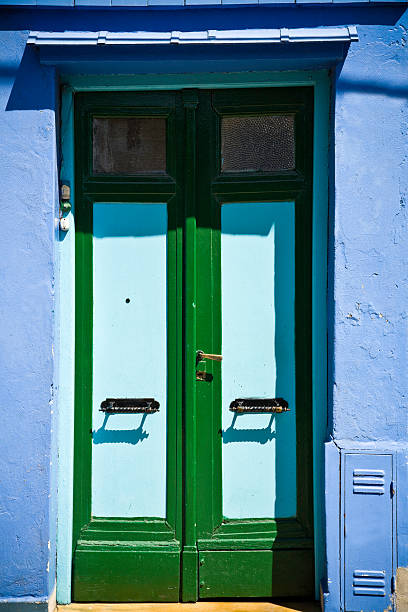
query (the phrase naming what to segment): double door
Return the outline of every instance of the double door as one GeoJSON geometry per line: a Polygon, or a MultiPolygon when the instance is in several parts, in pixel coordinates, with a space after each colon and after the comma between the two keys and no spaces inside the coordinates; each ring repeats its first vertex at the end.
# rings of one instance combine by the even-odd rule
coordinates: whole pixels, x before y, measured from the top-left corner
{"type": "Polygon", "coordinates": [[[76,360],[73,559],[73,601],[191,601],[221,598],[265,598],[314,594],[313,547],[311,348],[312,152],[313,91],[307,87],[224,90],[188,90],[165,92],[76,94],[75,101],[76,360]]]}

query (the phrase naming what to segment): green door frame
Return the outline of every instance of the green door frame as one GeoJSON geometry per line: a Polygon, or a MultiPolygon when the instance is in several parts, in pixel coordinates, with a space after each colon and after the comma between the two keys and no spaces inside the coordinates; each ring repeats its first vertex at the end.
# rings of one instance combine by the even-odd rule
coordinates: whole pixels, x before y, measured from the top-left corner
{"type": "MultiPolygon", "coordinates": [[[[328,78],[326,73],[291,73],[289,80],[287,74],[283,84],[280,76],[273,73],[250,74],[252,75],[226,74],[223,83],[211,83],[212,75],[201,75],[204,88],[236,86],[238,81],[240,87],[282,85],[314,85],[316,102],[315,113],[315,147],[314,158],[315,162],[314,179],[315,186],[313,228],[313,274],[314,284],[313,321],[313,375],[315,471],[315,481],[321,484],[323,463],[319,455],[325,431],[325,406],[326,378],[325,374],[326,334],[325,300],[326,278],[326,230],[327,208],[327,152],[328,130],[328,78]]],[[[68,500],[68,510],[59,514],[59,535],[58,600],[63,603],[69,602],[69,588],[70,576],[67,546],[69,529],[69,509],[72,505],[72,499],[65,493],[60,495],[68,500]]],[[[72,94],[76,89],[68,85],[64,88],[63,99],[63,137],[64,161],[61,177],[73,181],[72,102],[72,94]]],[[[73,256],[73,244],[72,233],[68,240],[64,240],[60,245],[61,276],[60,293],[72,295],[73,287],[64,275],[64,270],[72,270],[73,256]]],[[[168,89],[171,81],[173,90],[187,86],[186,76],[190,76],[190,82],[196,84],[194,75],[166,75],[162,77],[152,75],[153,84],[150,89],[168,89]],[[178,80],[183,82],[177,85],[178,80]]],[[[60,454],[61,460],[59,470],[61,481],[67,483],[67,475],[64,469],[72,459],[72,449],[65,435],[64,442],[60,436],[60,454]]],[[[67,415],[67,407],[73,404],[68,392],[62,402],[61,419],[63,419],[66,435],[67,415]]],[[[72,377],[72,363],[69,359],[73,352],[65,350],[66,363],[61,365],[65,376],[68,371],[72,377]]],[[[72,316],[69,328],[65,327],[60,339],[61,345],[72,339],[72,316]]],[[[317,577],[321,576],[322,547],[317,546],[317,577]]],[[[59,314],[61,320],[65,319],[64,314],[68,315],[66,302],[62,308],[62,299],[59,314]]],[[[149,90],[148,81],[149,77],[145,77],[140,84],[140,90],[149,90]]],[[[194,101],[186,101],[186,113],[194,112],[194,101]]],[[[315,487],[315,505],[319,509],[320,487],[315,487]]],[[[321,533],[322,516],[314,516],[318,526],[317,533],[321,533]]],[[[123,79],[119,85],[112,83],[110,89],[117,90],[124,88],[123,79]]],[[[88,90],[94,88],[89,80],[86,87],[75,83],[77,87],[88,90]]]]}

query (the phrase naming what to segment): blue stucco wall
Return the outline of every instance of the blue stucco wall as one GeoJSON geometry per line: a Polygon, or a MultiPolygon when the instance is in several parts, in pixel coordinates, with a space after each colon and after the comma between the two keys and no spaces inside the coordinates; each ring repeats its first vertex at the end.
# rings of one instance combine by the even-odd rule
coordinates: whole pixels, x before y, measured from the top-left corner
{"type": "MultiPolygon", "coordinates": [[[[160,30],[253,27],[289,27],[357,24],[361,42],[352,44],[344,62],[333,71],[329,209],[328,288],[328,335],[329,371],[328,442],[326,446],[326,511],[327,559],[326,610],[340,611],[338,538],[339,510],[339,448],[391,450],[396,455],[398,491],[398,566],[408,566],[407,481],[407,314],[408,294],[406,258],[408,171],[408,18],[403,6],[378,6],[212,9],[137,11],[18,10],[0,9],[0,163],[1,205],[0,241],[2,286],[0,340],[0,404],[3,412],[0,494],[0,601],[47,601],[53,590],[55,577],[56,467],[55,430],[57,371],[53,348],[57,328],[54,317],[54,289],[56,278],[55,236],[58,121],[57,111],[58,76],[53,67],[41,65],[37,51],[24,48],[28,30],[76,29],[97,30],[128,30],[130,19],[136,29],[160,30]]],[[[182,61],[177,70],[204,69],[182,61]]]]}
{"type": "Polygon", "coordinates": [[[52,441],[54,398],[53,316],[54,306],[54,225],[56,154],[55,113],[56,94],[54,69],[42,68],[30,53],[25,53],[25,34],[0,32],[0,182],[1,186],[0,261],[1,296],[0,305],[0,375],[1,436],[0,471],[0,601],[46,601],[54,586],[55,574],[55,490],[53,483],[53,458],[52,441]]]}
{"type": "Polygon", "coordinates": [[[326,467],[326,510],[329,592],[325,609],[335,612],[340,606],[338,534],[333,528],[340,509],[332,491],[338,486],[339,449],[391,451],[395,456],[397,488],[397,510],[395,565],[401,567],[408,566],[407,529],[407,402],[408,384],[406,363],[407,351],[407,309],[408,299],[407,266],[408,126],[408,19],[406,13],[391,27],[369,26],[359,27],[360,43],[351,47],[345,61],[337,70],[334,79],[329,246],[329,413],[329,431],[334,441],[328,444],[326,467]]]}
{"type": "Polygon", "coordinates": [[[408,17],[392,27],[359,27],[360,43],[351,46],[346,60],[337,75],[334,120],[334,206],[331,211],[334,240],[330,254],[332,277],[333,312],[332,319],[333,407],[331,427],[335,438],[359,441],[407,441],[408,369],[404,367],[407,355],[407,323],[408,287],[407,283],[408,163],[408,17]]]}

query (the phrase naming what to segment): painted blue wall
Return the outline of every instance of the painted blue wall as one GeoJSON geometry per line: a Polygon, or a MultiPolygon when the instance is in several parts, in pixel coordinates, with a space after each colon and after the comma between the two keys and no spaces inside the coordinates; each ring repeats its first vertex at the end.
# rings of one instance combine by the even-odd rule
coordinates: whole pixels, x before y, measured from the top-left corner
{"type": "Polygon", "coordinates": [[[408,18],[406,13],[391,27],[367,25],[359,28],[360,42],[351,46],[344,64],[338,68],[334,77],[333,122],[330,219],[329,274],[329,430],[335,442],[327,453],[326,474],[329,596],[326,600],[326,609],[334,612],[339,609],[339,577],[337,533],[333,529],[338,513],[331,488],[337,485],[340,448],[361,450],[374,449],[381,453],[387,450],[395,452],[397,475],[397,548],[394,562],[399,567],[408,565],[407,531],[407,403],[408,383],[406,363],[407,349],[407,317],[408,291],[406,265],[407,255],[408,137],[408,67],[407,36],[408,18]]]}
{"type": "Polygon", "coordinates": [[[55,204],[57,122],[56,117],[57,76],[53,68],[40,65],[37,51],[24,49],[28,29],[128,30],[130,20],[134,29],[193,29],[251,27],[289,27],[357,24],[361,42],[351,44],[346,59],[333,74],[333,92],[328,303],[329,307],[329,421],[326,453],[326,516],[328,581],[325,609],[339,611],[338,487],[332,488],[339,473],[339,448],[388,450],[396,453],[398,493],[398,566],[408,566],[408,551],[406,447],[407,431],[407,292],[406,255],[408,172],[408,18],[402,6],[332,7],[208,9],[142,11],[63,10],[0,9],[0,164],[1,202],[0,244],[1,256],[0,401],[3,410],[0,497],[0,601],[46,600],[52,592],[55,575],[55,504],[53,426],[54,397],[56,386],[54,346],[55,204]]]}
{"type": "Polygon", "coordinates": [[[359,28],[360,43],[351,46],[346,60],[336,76],[336,91],[334,121],[333,202],[331,216],[334,238],[330,252],[333,304],[332,319],[333,409],[331,423],[334,437],[358,441],[407,441],[407,414],[408,371],[405,365],[407,354],[407,308],[408,302],[406,233],[408,221],[408,49],[408,16],[404,17],[395,26],[386,28],[370,27],[359,28]]]}
{"type": "Polygon", "coordinates": [[[56,97],[56,83],[54,69],[41,67],[32,51],[25,52],[25,33],[0,32],[0,182],[1,186],[0,261],[1,296],[0,305],[0,404],[1,408],[0,501],[0,601],[45,601],[54,588],[55,572],[55,490],[53,466],[56,462],[52,442],[55,404],[53,339],[54,333],[54,240],[56,153],[55,111],[56,97]]]}

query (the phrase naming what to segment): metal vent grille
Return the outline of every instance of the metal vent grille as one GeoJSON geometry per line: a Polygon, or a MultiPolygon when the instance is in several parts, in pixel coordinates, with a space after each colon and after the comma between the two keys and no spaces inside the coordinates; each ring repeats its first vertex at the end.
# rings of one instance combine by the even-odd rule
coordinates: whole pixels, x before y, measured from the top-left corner
{"type": "Polygon", "coordinates": [[[383,495],[385,492],[385,487],[384,470],[356,469],[353,472],[353,493],[360,494],[368,494],[383,495]]]}
{"type": "Polygon", "coordinates": [[[385,571],[365,570],[355,570],[353,573],[353,594],[359,596],[385,596],[385,571]]]}

